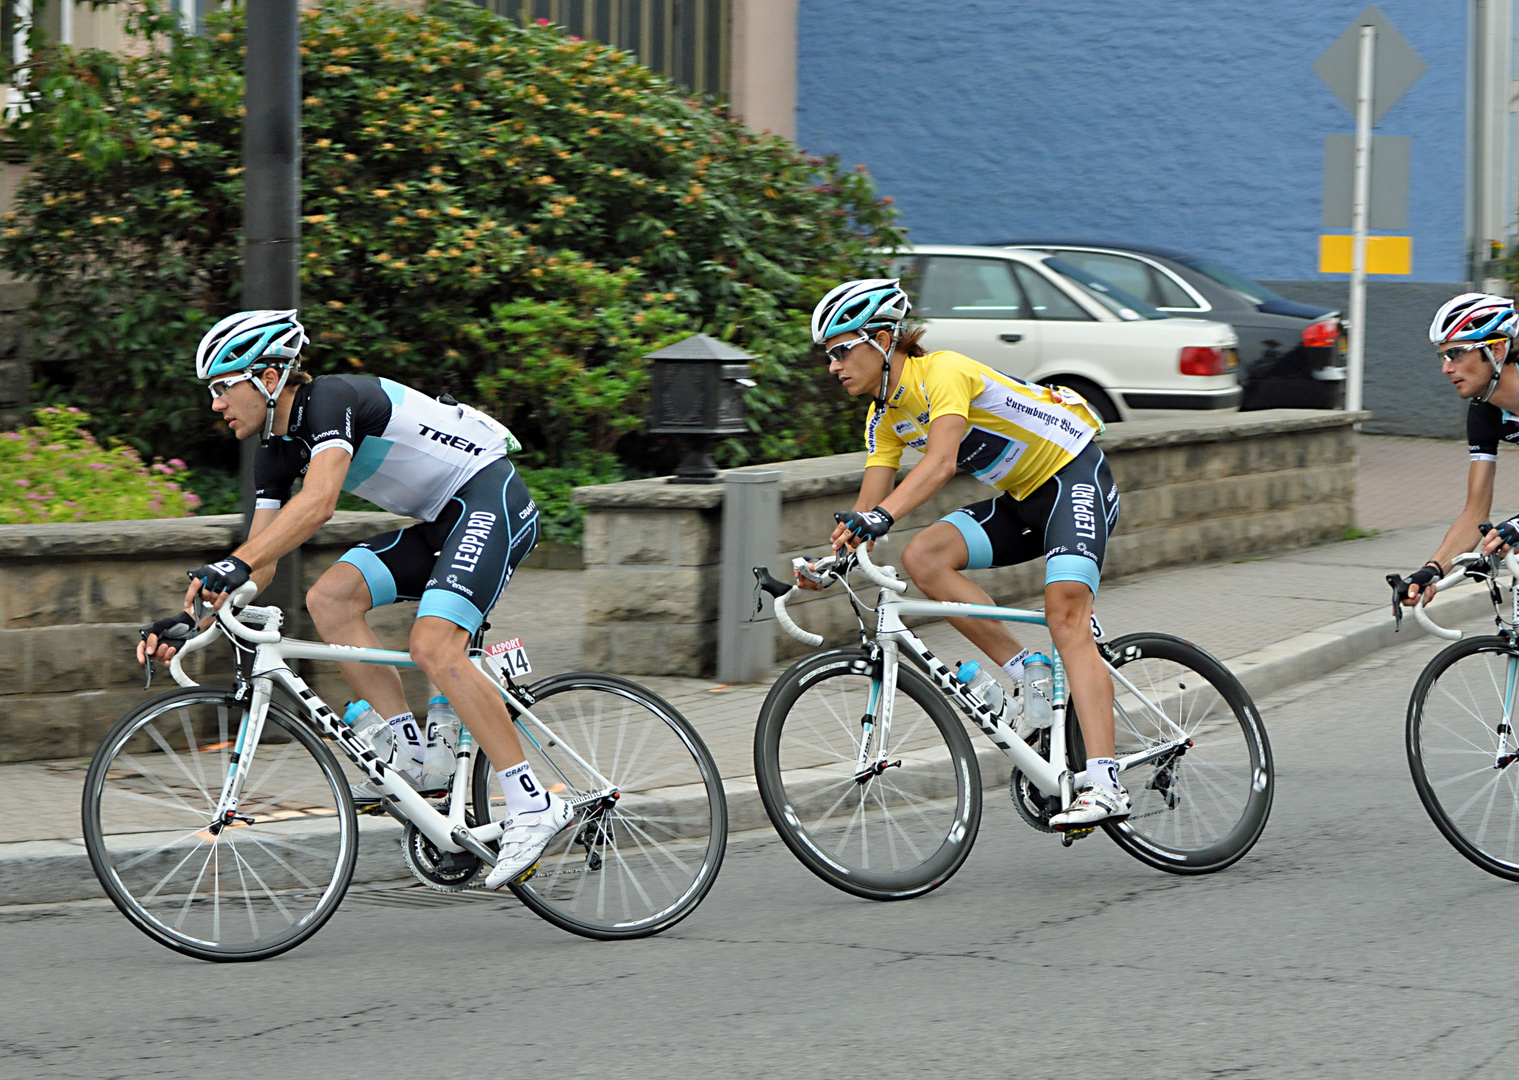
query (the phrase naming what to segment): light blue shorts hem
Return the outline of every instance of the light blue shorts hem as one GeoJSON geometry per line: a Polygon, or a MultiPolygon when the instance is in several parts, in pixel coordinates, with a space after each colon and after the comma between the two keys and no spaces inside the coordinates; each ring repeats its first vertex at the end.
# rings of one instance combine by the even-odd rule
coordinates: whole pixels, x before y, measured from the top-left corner
{"type": "Polygon", "coordinates": [[[965,540],[969,554],[967,569],[986,569],[992,567],[992,549],[990,540],[985,531],[970,515],[962,511],[955,511],[939,520],[949,523],[957,529],[965,540]]]}
{"type": "Polygon", "coordinates": [[[1048,558],[1046,564],[1046,585],[1059,581],[1076,581],[1086,584],[1095,596],[1097,592],[1100,578],[1100,569],[1093,560],[1083,556],[1067,554],[1057,554],[1048,558]]]}
{"type": "Polygon", "coordinates": [[[483,614],[468,601],[454,593],[439,589],[432,589],[423,593],[416,617],[432,616],[453,622],[472,634],[479,628],[484,618],[483,614]]]}
{"type": "Polygon", "coordinates": [[[338,560],[354,566],[361,572],[370,591],[372,607],[380,607],[394,603],[397,598],[397,589],[393,576],[382,560],[369,548],[354,548],[343,554],[338,560]]]}

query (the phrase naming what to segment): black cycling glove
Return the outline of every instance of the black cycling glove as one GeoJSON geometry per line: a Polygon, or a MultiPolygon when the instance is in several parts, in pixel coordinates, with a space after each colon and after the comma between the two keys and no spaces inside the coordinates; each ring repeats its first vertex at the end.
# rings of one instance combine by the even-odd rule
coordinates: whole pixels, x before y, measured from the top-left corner
{"type": "Polygon", "coordinates": [[[844,525],[849,532],[861,541],[874,541],[886,536],[895,521],[892,515],[879,506],[867,511],[859,511],[839,512],[834,515],[837,522],[844,525]]]}
{"type": "Polygon", "coordinates": [[[1503,543],[1510,546],[1519,545],[1519,516],[1498,523],[1494,528],[1503,543]]]}
{"type": "MultiPolygon", "coordinates": [[[[1417,585],[1422,593],[1430,584],[1439,580],[1444,574],[1441,568],[1435,562],[1431,561],[1407,576],[1404,580],[1408,585],[1417,585]]],[[[1407,595],[1406,588],[1402,594],[1407,595]]]]}
{"type": "Polygon", "coordinates": [[[177,647],[194,635],[197,629],[196,621],[188,612],[182,612],[176,615],[159,619],[149,626],[141,627],[139,631],[141,639],[145,641],[151,636],[156,637],[159,643],[171,644],[177,647]]]}
{"type": "Polygon", "coordinates": [[[206,564],[187,573],[192,580],[199,579],[207,591],[219,594],[233,591],[248,581],[251,576],[251,566],[234,556],[229,555],[224,559],[217,562],[206,564]]]}

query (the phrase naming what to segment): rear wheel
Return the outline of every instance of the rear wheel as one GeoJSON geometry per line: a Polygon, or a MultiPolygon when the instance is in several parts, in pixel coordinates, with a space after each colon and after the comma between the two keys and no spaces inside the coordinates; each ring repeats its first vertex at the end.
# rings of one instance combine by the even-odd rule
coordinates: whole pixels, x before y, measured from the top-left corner
{"type": "MultiPolygon", "coordinates": [[[[1125,770],[1119,775],[1132,800],[1132,815],[1123,822],[1102,826],[1122,849],[1154,868],[1177,874],[1203,874],[1223,869],[1238,860],[1256,843],[1265,826],[1273,798],[1274,776],[1269,742],[1252,700],[1232,674],[1211,655],[1178,637],[1138,632],[1109,643],[1113,665],[1143,698],[1114,679],[1116,754],[1118,760],[1186,739],[1175,751],[1125,770]]],[[[1069,751],[1073,770],[1085,768],[1085,750],[1073,707],[1067,713],[1069,751]]]]}

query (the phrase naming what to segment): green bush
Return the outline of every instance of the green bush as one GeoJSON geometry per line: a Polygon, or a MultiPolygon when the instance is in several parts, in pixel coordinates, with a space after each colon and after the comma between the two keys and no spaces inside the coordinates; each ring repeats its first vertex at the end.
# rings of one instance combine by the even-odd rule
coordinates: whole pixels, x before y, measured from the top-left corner
{"type": "Polygon", "coordinates": [[[185,470],[184,461],[174,460],[146,465],[135,450],[126,446],[103,447],[83,426],[90,416],[72,407],[37,409],[35,426],[0,434],[0,524],[120,520],[193,515],[200,500],[171,478],[185,470]]]}
{"type": "MultiPolygon", "coordinates": [[[[303,318],[313,339],[306,360],[313,373],[365,371],[478,403],[508,423],[526,446],[523,465],[581,479],[667,471],[674,451],[643,433],[647,352],[699,330],[753,351],[759,387],[749,393],[750,435],[723,444],[723,461],[774,460],[855,448],[860,417],[812,353],[806,317],[818,297],[840,278],[876,272],[901,235],[867,177],[730,122],[713,103],[690,99],[625,53],[541,26],[518,27],[463,0],[444,0],[416,13],[385,2],[339,2],[303,12],[303,318]]],[[[102,429],[148,452],[174,453],[198,468],[235,469],[235,447],[211,415],[190,364],[196,340],[213,321],[240,305],[242,11],[213,14],[208,37],[184,37],[162,0],[130,6],[133,53],[40,49],[30,74],[33,107],[9,129],[34,165],[0,244],[3,265],[39,284],[37,351],[49,398],[90,407],[102,429]]]]}

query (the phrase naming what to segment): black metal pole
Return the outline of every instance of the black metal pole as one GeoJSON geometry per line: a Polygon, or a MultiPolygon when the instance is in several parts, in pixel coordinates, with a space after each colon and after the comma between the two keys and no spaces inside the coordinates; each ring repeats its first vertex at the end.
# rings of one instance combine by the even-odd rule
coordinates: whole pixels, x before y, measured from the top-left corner
{"type": "MultiPolygon", "coordinates": [[[[299,260],[301,62],[299,0],[246,0],[245,114],[244,121],[244,266],[241,308],[246,309],[290,309],[300,307],[299,260]]],[[[241,441],[242,500],[246,534],[252,518],[254,501],[253,461],[259,440],[254,436],[241,441]]],[[[279,601],[294,616],[301,599],[299,550],[283,560],[279,601]]]]}

